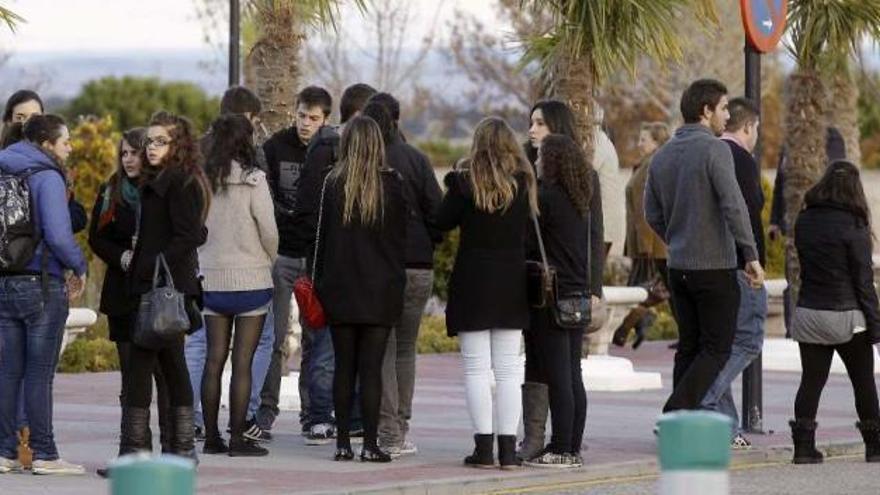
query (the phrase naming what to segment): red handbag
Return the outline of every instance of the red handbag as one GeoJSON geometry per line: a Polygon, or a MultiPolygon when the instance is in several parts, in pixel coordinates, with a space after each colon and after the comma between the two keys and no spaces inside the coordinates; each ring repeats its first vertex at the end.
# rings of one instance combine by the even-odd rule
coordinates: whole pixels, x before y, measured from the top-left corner
{"type": "Polygon", "coordinates": [[[305,274],[299,277],[294,281],[293,290],[294,296],[298,306],[300,314],[308,329],[315,330],[323,329],[326,325],[326,317],[325,313],[314,286],[314,279],[316,272],[316,268],[318,255],[324,203],[324,199],[329,175],[324,180],[321,191],[314,253],[312,261],[311,274],[305,274]]]}
{"type": "Polygon", "coordinates": [[[302,275],[294,281],[293,291],[299,310],[301,316],[306,325],[310,329],[320,329],[326,326],[326,317],[321,303],[316,293],[312,279],[309,275],[302,275]]]}

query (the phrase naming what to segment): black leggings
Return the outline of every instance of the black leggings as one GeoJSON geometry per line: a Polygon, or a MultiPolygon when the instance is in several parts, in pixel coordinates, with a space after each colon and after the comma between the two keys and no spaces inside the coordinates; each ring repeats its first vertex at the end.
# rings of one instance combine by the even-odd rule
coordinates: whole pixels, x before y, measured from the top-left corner
{"type": "Polygon", "coordinates": [[[337,448],[350,447],[350,423],[356,382],[359,380],[361,407],[364,429],[364,447],[377,448],[377,432],[382,391],[381,370],[390,327],[363,325],[337,325],[330,328],[334,348],[335,366],[333,389],[333,396],[337,427],[337,448]]]}
{"type": "Polygon", "coordinates": [[[587,398],[582,378],[581,359],[581,348],[584,331],[563,329],[554,324],[550,311],[546,310],[532,310],[530,328],[525,332],[526,368],[526,381],[545,383],[548,387],[552,429],[551,442],[547,449],[555,453],[580,453],[583,438],[587,409],[587,398]]]}
{"type": "Polygon", "coordinates": [[[221,379],[226,360],[229,354],[230,342],[234,334],[234,342],[232,354],[232,374],[230,386],[230,426],[233,437],[239,437],[244,433],[247,409],[251,393],[251,368],[254,354],[262,332],[265,316],[228,316],[210,315],[205,317],[207,345],[207,356],[201,384],[201,398],[206,438],[219,438],[218,417],[221,394],[221,379]]]}
{"type": "Polygon", "coordinates": [[[124,402],[127,407],[149,408],[152,400],[152,387],[153,375],[158,363],[161,372],[165,379],[168,399],[171,407],[193,407],[193,395],[184,355],[184,338],[181,336],[168,346],[157,351],[144,348],[132,343],[130,347],[130,370],[126,377],[124,402]]]}
{"type": "Polygon", "coordinates": [[[874,376],[874,366],[873,347],[866,331],[854,335],[849,342],[837,345],[827,345],[799,343],[802,369],[802,376],[795,402],[795,418],[815,420],[822,391],[828,378],[834,352],[839,354],[845,366],[854,391],[856,411],[861,421],[880,419],[880,410],[874,376]]]}

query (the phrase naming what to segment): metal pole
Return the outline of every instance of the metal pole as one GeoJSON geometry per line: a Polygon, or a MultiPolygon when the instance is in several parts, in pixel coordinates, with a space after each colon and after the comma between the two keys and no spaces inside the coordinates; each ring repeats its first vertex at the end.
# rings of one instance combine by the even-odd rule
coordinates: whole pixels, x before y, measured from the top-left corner
{"type": "MultiPolygon", "coordinates": [[[[751,433],[763,433],[762,358],[759,354],[743,373],[742,378],[742,427],[744,431],[751,433]]],[[[757,107],[760,113],[761,103],[761,54],[746,40],[745,45],[745,94],[757,107]]],[[[760,165],[761,151],[761,143],[760,138],[753,153],[756,160],[760,165]]]]}
{"type": "Polygon", "coordinates": [[[238,85],[240,81],[240,4],[239,0],[230,0],[230,15],[229,38],[229,73],[228,86],[238,85]]]}

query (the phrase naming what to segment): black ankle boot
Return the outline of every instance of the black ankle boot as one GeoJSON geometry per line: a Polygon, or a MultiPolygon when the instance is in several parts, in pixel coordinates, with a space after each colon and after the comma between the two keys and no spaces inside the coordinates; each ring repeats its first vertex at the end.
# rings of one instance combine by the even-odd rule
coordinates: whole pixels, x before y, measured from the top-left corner
{"type": "MultiPolygon", "coordinates": [[[[151,442],[149,426],[150,418],[150,410],[147,408],[123,407],[122,412],[120,428],[120,436],[118,457],[139,452],[151,452],[151,442]]],[[[98,475],[106,478],[109,474],[109,469],[105,467],[97,470],[98,475]]]]}
{"type": "Polygon", "coordinates": [[[504,470],[515,469],[521,465],[521,461],[516,456],[516,435],[498,435],[498,456],[500,468],[504,470]]]}
{"type": "Polygon", "coordinates": [[[245,438],[239,434],[234,436],[230,439],[228,455],[231,457],[260,457],[268,455],[269,451],[251,440],[245,438]]]}
{"type": "Polygon", "coordinates": [[[860,431],[865,444],[865,461],[871,463],[880,462],[880,419],[875,419],[858,422],[855,424],[860,431]]]}
{"type": "Polygon", "coordinates": [[[464,464],[469,466],[486,469],[495,468],[494,459],[494,434],[474,434],[475,449],[472,454],[468,456],[464,459],[464,464]]]}
{"type": "Polygon", "coordinates": [[[817,424],[814,420],[802,418],[788,421],[792,432],[792,438],[794,445],[794,451],[793,464],[818,464],[823,462],[823,455],[815,447],[815,433],[817,424]]]}
{"type": "Polygon", "coordinates": [[[198,459],[194,444],[194,432],[193,411],[193,407],[171,407],[172,417],[173,435],[171,443],[171,448],[173,454],[193,460],[198,465],[198,459]]]}
{"type": "Polygon", "coordinates": [[[223,438],[219,434],[215,436],[206,437],[203,447],[203,454],[211,455],[218,454],[225,454],[229,452],[229,448],[223,438]]]}

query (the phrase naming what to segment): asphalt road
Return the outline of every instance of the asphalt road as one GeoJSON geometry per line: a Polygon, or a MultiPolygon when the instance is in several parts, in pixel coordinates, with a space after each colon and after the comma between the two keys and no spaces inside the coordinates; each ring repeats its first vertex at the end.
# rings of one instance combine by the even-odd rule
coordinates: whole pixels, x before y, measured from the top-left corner
{"type": "MultiPolygon", "coordinates": [[[[747,467],[730,472],[730,495],[833,495],[880,494],[880,464],[866,464],[861,456],[850,456],[828,460],[823,465],[805,466],[796,466],[789,464],[767,464],[747,467]]],[[[572,495],[652,495],[657,493],[658,478],[653,476],[634,478],[625,478],[577,484],[537,487],[526,490],[498,491],[494,495],[511,494],[572,495]]]]}

